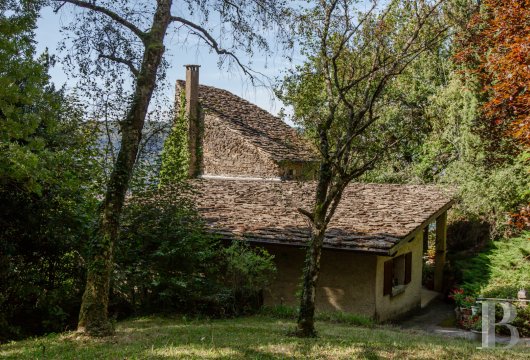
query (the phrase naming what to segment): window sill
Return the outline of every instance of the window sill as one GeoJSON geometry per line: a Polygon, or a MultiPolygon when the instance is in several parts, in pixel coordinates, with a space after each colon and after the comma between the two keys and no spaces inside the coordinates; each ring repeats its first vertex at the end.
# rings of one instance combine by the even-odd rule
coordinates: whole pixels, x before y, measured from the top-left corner
{"type": "Polygon", "coordinates": [[[398,295],[404,292],[407,286],[408,285],[399,285],[392,287],[391,297],[397,296],[398,295]]]}

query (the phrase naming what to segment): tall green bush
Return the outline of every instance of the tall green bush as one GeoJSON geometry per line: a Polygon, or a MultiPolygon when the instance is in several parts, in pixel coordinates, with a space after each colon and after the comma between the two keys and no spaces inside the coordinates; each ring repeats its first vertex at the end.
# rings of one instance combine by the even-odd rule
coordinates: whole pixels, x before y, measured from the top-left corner
{"type": "Polygon", "coordinates": [[[261,302],[262,290],[269,285],[272,278],[275,274],[275,267],[273,261],[273,257],[264,248],[252,248],[247,244],[242,241],[234,241],[230,246],[223,248],[221,253],[223,274],[221,281],[230,291],[232,306],[230,313],[244,313],[255,310],[262,305],[261,302]]]}
{"type": "Polygon", "coordinates": [[[274,270],[272,259],[264,250],[252,249],[247,245],[237,242],[228,246],[212,235],[205,233],[202,222],[190,200],[191,192],[183,185],[173,185],[136,195],[128,200],[124,213],[120,238],[116,251],[116,269],[112,286],[112,309],[120,315],[168,311],[174,311],[217,316],[238,314],[249,311],[258,305],[259,292],[266,286],[274,270]]]}

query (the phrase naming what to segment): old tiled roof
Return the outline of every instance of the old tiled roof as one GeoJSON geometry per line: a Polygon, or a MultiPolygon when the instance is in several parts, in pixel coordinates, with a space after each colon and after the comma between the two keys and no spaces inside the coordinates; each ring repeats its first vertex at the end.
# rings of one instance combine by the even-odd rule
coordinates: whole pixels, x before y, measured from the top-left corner
{"type": "MultiPolygon", "coordinates": [[[[286,124],[282,120],[257,106],[225,90],[205,85],[199,85],[199,102],[205,111],[217,115],[220,119],[225,120],[230,127],[241,134],[247,140],[267,153],[276,161],[312,161],[316,159],[314,150],[299,136],[295,130],[286,124]]],[[[185,81],[177,79],[177,87],[184,91],[185,81]]]]}
{"type": "MultiPolygon", "coordinates": [[[[198,190],[196,204],[210,231],[221,235],[226,238],[244,238],[251,242],[266,243],[275,243],[301,246],[307,243],[309,232],[307,221],[296,209],[300,207],[310,209],[314,194],[315,182],[296,182],[228,180],[210,180],[192,180],[193,187],[198,190]]],[[[431,222],[451,205],[451,197],[443,191],[433,186],[353,183],[349,185],[344,192],[342,200],[328,228],[323,247],[374,253],[385,255],[392,254],[396,249],[396,245],[409,239],[427,224],[431,222]]]]}

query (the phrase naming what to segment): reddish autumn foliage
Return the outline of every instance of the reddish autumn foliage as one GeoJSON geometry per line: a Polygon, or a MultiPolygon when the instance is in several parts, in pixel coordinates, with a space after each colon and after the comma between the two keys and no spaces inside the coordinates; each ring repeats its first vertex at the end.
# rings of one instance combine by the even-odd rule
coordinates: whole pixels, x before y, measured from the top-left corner
{"type": "Polygon", "coordinates": [[[520,213],[516,213],[512,214],[510,224],[520,229],[526,229],[524,228],[530,229],[530,205],[529,205],[522,207],[519,212],[520,213]]]}
{"type": "MultiPolygon", "coordinates": [[[[459,36],[461,51],[456,55],[457,60],[466,65],[467,69],[476,75],[481,84],[484,97],[483,116],[488,134],[486,136],[497,151],[506,152],[507,148],[501,149],[502,138],[512,138],[526,149],[530,149],[530,0],[483,0],[479,10],[470,20],[465,31],[459,36]]],[[[522,207],[518,213],[512,214],[510,223],[521,229],[530,227],[530,204],[522,207]]],[[[495,158],[494,149],[489,158],[495,158]]]]}
{"type": "Polygon", "coordinates": [[[471,19],[465,32],[461,37],[462,50],[456,57],[468,66],[478,77],[482,85],[486,101],[483,107],[483,115],[497,131],[507,131],[509,135],[525,146],[530,146],[530,0],[484,0],[479,11],[471,19]]]}

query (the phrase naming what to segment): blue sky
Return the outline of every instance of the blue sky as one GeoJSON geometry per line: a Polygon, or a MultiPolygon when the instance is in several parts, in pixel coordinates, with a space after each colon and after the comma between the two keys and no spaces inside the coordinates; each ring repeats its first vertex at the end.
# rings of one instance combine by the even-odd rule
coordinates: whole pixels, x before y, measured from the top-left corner
{"type": "MultiPolygon", "coordinates": [[[[276,99],[271,91],[262,87],[256,88],[236,69],[229,70],[225,68],[219,69],[217,65],[218,56],[209,52],[207,47],[196,44],[185,47],[181,45],[170,43],[166,54],[171,66],[168,72],[168,79],[173,85],[177,79],[184,79],[185,73],[184,64],[201,64],[200,75],[200,83],[213,86],[228,90],[269,111],[276,115],[282,106],[280,100],[276,99]]],[[[68,12],[62,11],[57,15],[49,8],[44,9],[38,22],[38,27],[36,32],[37,52],[41,54],[47,47],[52,54],[59,54],[56,47],[63,36],[60,32],[61,25],[68,23],[69,19],[68,12]]],[[[293,66],[278,54],[273,53],[268,59],[261,57],[252,58],[252,69],[261,72],[272,78],[280,76],[282,71],[293,66]]],[[[72,87],[76,84],[67,77],[60,63],[49,71],[53,81],[58,87],[64,84],[68,87],[72,87]]],[[[240,59],[247,64],[250,59],[243,54],[240,59]]],[[[172,99],[174,94],[169,94],[172,99]]]]}

